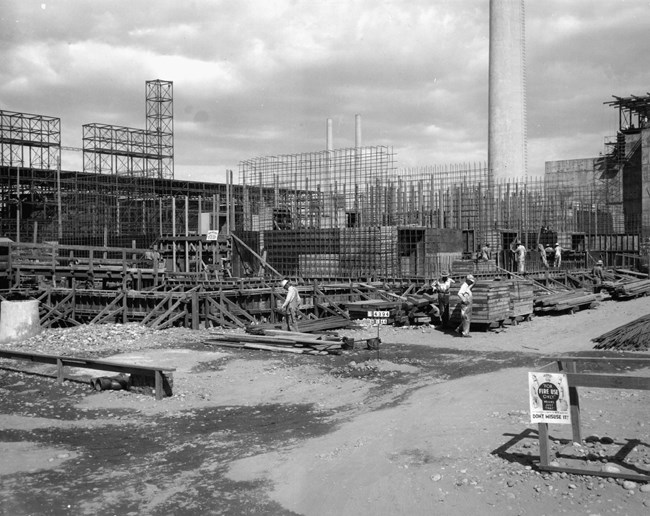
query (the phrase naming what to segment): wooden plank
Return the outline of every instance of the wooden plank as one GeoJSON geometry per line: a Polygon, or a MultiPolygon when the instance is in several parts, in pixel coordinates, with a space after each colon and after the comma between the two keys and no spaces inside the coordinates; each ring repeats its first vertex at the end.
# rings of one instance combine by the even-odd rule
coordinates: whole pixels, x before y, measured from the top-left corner
{"type": "Polygon", "coordinates": [[[539,469],[544,471],[566,473],[580,475],[584,475],[604,477],[620,478],[630,480],[644,482],[650,482],[650,475],[645,475],[622,472],[614,473],[584,468],[578,468],[544,465],[540,464],[539,469]]]}
{"type": "Polygon", "coordinates": [[[548,429],[548,423],[538,423],[539,449],[540,447],[540,466],[548,466],[550,462],[550,451],[548,429]]]}
{"type": "Polygon", "coordinates": [[[606,388],[630,389],[643,390],[650,390],[650,377],[629,376],[585,373],[567,373],[567,377],[570,386],[581,387],[606,388]]]}

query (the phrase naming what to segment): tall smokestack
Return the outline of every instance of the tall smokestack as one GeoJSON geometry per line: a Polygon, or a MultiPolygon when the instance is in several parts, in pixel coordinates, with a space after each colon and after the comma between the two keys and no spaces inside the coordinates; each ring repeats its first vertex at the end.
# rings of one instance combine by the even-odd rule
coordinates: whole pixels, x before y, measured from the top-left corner
{"type": "Polygon", "coordinates": [[[361,115],[356,113],[355,118],[355,148],[357,148],[361,147],[361,115]]]}
{"type": "Polygon", "coordinates": [[[527,172],[525,80],[524,0],[490,0],[489,51],[489,107],[488,152],[489,181],[492,186],[494,181],[505,178],[524,176],[527,172]]]}
{"type": "Polygon", "coordinates": [[[332,151],[333,149],[332,126],[332,119],[328,117],[326,127],[326,150],[328,151],[332,151]]]}

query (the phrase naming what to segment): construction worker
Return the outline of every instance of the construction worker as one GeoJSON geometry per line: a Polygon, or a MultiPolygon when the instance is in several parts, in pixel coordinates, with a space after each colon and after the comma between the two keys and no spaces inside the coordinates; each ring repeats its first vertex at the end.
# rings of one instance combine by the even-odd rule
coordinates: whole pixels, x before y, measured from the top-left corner
{"type": "Polygon", "coordinates": [[[517,264],[517,272],[521,274],[525,272],[525,263],[526,255],[527,251],[525,246],[518,239],[516,243],[515,254],[515,260],[517,264]]]}
{"type": "Polygon", "coordinates": [[[487,261],[491,259],[491,250],[490,245],[489,243],[485,243],[483,247],[481,249],[481,258],[483,261],[487,261]]]}
{"type": "Polygon", "coordinates": [[[297,288],[291,284],[289,280],[286,279],[281,281],[281,287],[287,291],[287,295],[284,302],[281,307],[281,310],[284,315],[284,320],[287,331],[298,331],[297,324],[298,310],[301,300],[297,288]]]}
{"type": "MultiPolygon", "coordinates": [[[[437,304],[438,296],[435,295],[434,281],[429,281],[416,291],[416,296],[420,296],[428,301],[429,304],[424,308],[420,307],[431,317],[432,322],[441,320],[441,314],[437,304]]],[[[418,303],[417,299],[413,302],[418,303]]]]}
{"type": "Polygon", "coordinates": [[[594,292],[597,293],[601,290],[604,278],[603,264],[603,260],[598,260],[592,270],[592,272],[594,283],[594,292]]]}
{"type": "Polygon", "coordinates": [[[554,249],[554,253],[555,259],[554,264],[556,268],[560,268],[561,263],[562,259],[562,250],[563,250],[559,243],[556,242],[555,245],[554,249]]]}
{"type": "Polygon", "coordinates": [[[461,324],[454,330],[463,337],[468,338],[472,336],[469,333],[471,318],[472,303],[473,299],[472,288],[475,284],[475,280],[474,276],[470,274],[466,278],[459,291],[458,296],[460,300],[461,310],[461,324]]]}
{"type": "Polygon", "coordinates": [[[450,288],[455,281],[449,277],[449,273],[446,271],[442,271],[440,279],[434,282],[433,287],[434,287],[434,291],[438,293],[438,307],[440,314],[441,321],[443,326],[447,326],[449,321],[449,310],[450,288]]]}

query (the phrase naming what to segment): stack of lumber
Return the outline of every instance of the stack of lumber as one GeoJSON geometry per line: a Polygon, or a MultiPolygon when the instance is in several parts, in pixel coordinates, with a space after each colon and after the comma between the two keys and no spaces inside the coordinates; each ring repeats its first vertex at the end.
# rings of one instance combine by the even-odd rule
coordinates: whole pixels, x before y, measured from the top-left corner
{"type": "Polygon", "coordinates": [[[614,299],[628,299],[640,296],[647,295],[650,291],[650,280],[646,279],[642,279],[638,280],[633,280],[627,281],[614,285],[610,292],[614,299]]]}
{"type": "Polygon", "coordinates": [[[477,282],[472,289],[473,297],[473,304],[471,320],[476,323],[483,324],[489,324],[506,320],[509,316],[510,310],[510,289],[508,283],[498,281],[492,282],[477,282]]]}
{"type": "MultiPolygon", "coordinates": [[[[478,324],[486,324],[501,323],[510,317],[510,287],[507,282],[497,281],[492,281],[488,282],[477,282],[472,289],[473,297],[473,304],[471,316],[471,322],[478,324]]],[[[459,287],[452,287],[450,294],[450,320],[452,324],[460,324],[460,300],[458,296],[459,287]]]]}
{"type": "Polygon", "coordinates": [[[602,349],[644,351],[650,347],[650,315],[646,315],[619,327],[591,340],[598,343],[593,347],[596,349],[602,349]]]}
{"type": "Polygon", "coordinates": [[[534,310],[534,284],[532,281],[518,280],[509,281],[510,303],[510,311],[512,317],[517,317],[526,316],[532,314],[534,310]]]}
{"type": "MultiPolygon", "coordinates": [[[[331,316],[315,319],[310,319],[302,318],[297,321],[297,326],[301,333],[314,333],[338,329],[354,327],[355,323],[343,316],[331,316]]],[[[271,330],[276,329],[280,329],[284,326],[282,322],[278,322],[276,323],[266,323],[257,325],[257,327],[271,330]]]]}
{"type": "Polygon", "coordinates": [[[432,304],[438,304],[438,298],[437,294],[431,295],[423,294],[407,295],[405,300],[402,304],[402,310],[408,319],[408,324],[430,324],[432,321],[432,304]]]}
{"type": "Polygon", "coordinates": [[[328,337],[318,338],[310,334],[267,329],[261,330],[262,334],[234,334],[216,333],[210,338],[203,340],[204,344],[238,348],[253,349],[301,354],[321,355],[334,354],[340,354],[342,349],[346,349],[350,346],[339,338],[328,337]]]}
{"type": "Polygon", "coordinates": [[[592,308],[598,305],[601,298],[598,294],[591,293],[585,291],[578,290],[574,291],[563,291],[539,296],[535,298],[535,312],[551,312],[572,311],[584,308],[592,308]]]}

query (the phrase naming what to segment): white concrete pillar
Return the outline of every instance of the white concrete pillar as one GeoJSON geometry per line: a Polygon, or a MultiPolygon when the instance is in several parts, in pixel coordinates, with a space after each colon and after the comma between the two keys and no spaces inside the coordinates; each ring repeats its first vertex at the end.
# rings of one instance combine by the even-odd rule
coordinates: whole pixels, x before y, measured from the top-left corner
{"type": "Polygon", "coordinates": [[[21,300],[19,301],[2,301],[0,304],[0,343],[25,340],[40,333],[41,329],[39,311],[39,300],[21,300]]]}
{"type": "Polygon", "coordinates": [[[490,172],[490,186],[496,180],[524,176],[527,171],[525,86],[525,42],[524,19],[524,0],[490,0],[489,79],[488,167],[490,172]]]}

